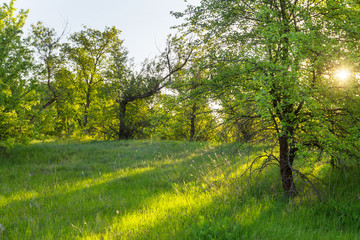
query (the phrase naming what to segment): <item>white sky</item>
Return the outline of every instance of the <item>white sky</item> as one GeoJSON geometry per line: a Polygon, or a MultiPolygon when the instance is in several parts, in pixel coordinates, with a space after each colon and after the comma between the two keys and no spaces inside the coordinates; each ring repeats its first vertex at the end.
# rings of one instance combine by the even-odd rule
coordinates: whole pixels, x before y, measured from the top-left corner
{"type": "MultiPolygon", "coordinates": [[[[158,48],[163,49],[168,34],[174,31],[169,28],[180,22],[170,15],[170,11],[182,11],[188,4],[197,5],[201,0],[189,0],[185,3],[184,0],[17,0],[14,6],[18,9],[29,9],[29,15],[26,24],[25,30],[30,28],[30,24],[41,20],[47,26],[53,28],[59,33],[63,30],[64,26],[68,23],[68,33],[75,32],[81,30],[83,25],[100,30],[103,30],[107,26],[114,26],[122,31],[120,38],[125,40],[124,45],[129,51],[129,57],[135,57],[135,63],[141,62],[146,58],[156,56],[159,52],[158,48]]],[[[0,2],[9,2],[9,0],[0,0],[0,2]]]]}

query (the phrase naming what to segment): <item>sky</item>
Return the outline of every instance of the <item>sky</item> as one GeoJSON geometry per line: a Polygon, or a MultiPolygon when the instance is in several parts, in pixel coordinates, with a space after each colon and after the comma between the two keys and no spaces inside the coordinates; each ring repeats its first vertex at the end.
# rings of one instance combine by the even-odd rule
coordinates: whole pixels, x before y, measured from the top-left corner
{"type": "MultiPolygon", "coordinates": [[[[54,28],[60,34],[67,24],[67,34],[82,30],[84,25],[88,27],[100,30],[104,30],[106,26],[112,27],[113,26],[122,31],[120,38],[124,40],[124,46],[129,50],[129,57],[134,58],[135,63],[139,63],[148,58],[158,55],[160,50],[164,48],[166,40],[168,34],[176,32],[169,28],[182,22],[170,15],[170,11],[181,11],[185,9],[188,4],[197,5],[201,0],[189,0],[185,3],[184,0],[16,0],[15,4],[15,8],[20,9],[29,9],[29,14],[26,22],[25,31],[30,29],[30,24],[42,21],[47,27],[54,28]]],[[[0,0],[0,2],[9,2],[9,0],[0,0]]]]}

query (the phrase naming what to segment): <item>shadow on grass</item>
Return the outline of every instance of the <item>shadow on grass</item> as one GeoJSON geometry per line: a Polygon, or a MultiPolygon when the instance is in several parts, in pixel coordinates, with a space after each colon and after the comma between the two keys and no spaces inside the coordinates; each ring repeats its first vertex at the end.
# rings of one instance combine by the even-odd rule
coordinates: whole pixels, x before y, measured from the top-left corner
{"type": "Polygon", "coordinates": [[[98,179],[100,174],[104,175],[119,171],[120,170],[131,171],[131,169],[153,167],[165,167],[172,164],[174,160],[183,161],[181,160],[203,151],[202,147],[206,144],[185,144],[178,142],[173,143],[161,142],[154,143],[148,142],[126,141],[124,142],[106,142],[94,143],[68,144],[37,144],[26,147],[20,146],[14,149],[9,153],[9,157],[2,159],[0,173],[0,181],[11,183],[11,188],[2,190],[3,196],[12,195],[18,190],[21,195],[26,195],[26,190],[29,192],[40,192],[45,188],[54,188],[54,186],[60,184],[71,185],[89,178],[98,179]]]}
{"type": "MultiPolygon", "coordinates": [[[[103,171],[99,177],[98,169],[89,169],[92,177],[84,176],[82,169],[72,168],[73,164],[92,162],[94,158],[83,161],[77,158],[73,161],[66,159],[69,168],[61,169],[65,172],[72,172],[61,179],[55,184],[40,176],[45,175],[58,175],[60,171],[39,172],[28,177],[22,178],[22,175],[28,175],[27,166],[22,159],[3,165],[8,166],[8,170],[16,165],[23,168],[23,171],[13,172],[17,178],[30,180],[28,189],[35,194],[26,196],[26,191],[15,192],[9,187],[9,196],[18,195],[18,198],[10,199],[1,206],[0,210],[1,222],[6,228],[3,237],[10,239],[17,238],[27,239],[52,238],[72,238],[85,232],[100,232],[110,227],[114,218],[118,219],[130,212],[144,211],[148,202],[172,190],[172,184],[180,179],[191,181],[192,176],[186,176],[182,173],[191,162],[207,161],[207,157],[200,157],[204,154],[213,153],[216,149],[205,150],[195,144],[192,148],[183,149],[187,146],[168,146],[168,144],[156,144],[157,150],[153,151],[147,149],[150,143],[141,143],[136,146],[137,149],[145,148],[153,154],[145,153],[148,158],[142,158],[138,161],[129,161],[124,163],[129,170],[116,175],[116,171],[123,169],[118,165],[114,168],[112,164],[112,156],[107,156],[109,165],[99,169],[103,171]],[[168,151],[164,154],[164,148],[168,151]],[[98,174],[96,178],[92,176],[98,174]],[[77,176],[81,173],[81,177],[77,176]]],[[[39,170],[38,165],[43,165],[40,169],[52,166],[54,159],[34,159],[35,165],[29,172],[39,170]]],[[[71,155],[78,146],[72,146],[69,151],[54,144],[55,152],[50,144],[49,149],[53,149],[48,156],[59,150],[66,151],[71,155]]],[[[28,151],[30,160],[39,154],[37,149],[28,151]]],[[[88,157],[96,153],[99,146],[92,151],[84,151],[88,157]]],[[[117,153],[111,146],[100,151],[113,151],[117,153]]],[[[125,145],[111,144],[121,150],[125,145]]],[[[12,179],[7,179],[6,183],[12,184],[12,179]]],[[[20,190],[22,185],[20,181],[18,188],[20,190]]],[[[17,157],[23,158],[21,154],[17,157]]],[[[132,160],[133,156],[128,159],[132,160]]]]}
{"type": "MultiPolygon", "coordinates": [[[[218,193],[219,189],[211,189],[207,188],[205,194],[210,199],[202,204],[175,211],[171,210],[151,227],[144,228],[125,239],[360,239],[358,234],[360,230],[360,200],[354,198],[349,207],[343,202],[334,202],[332,198],[322,202],[312,202],[300,197],[289,200],[282,195],[280,179],[274,183],[278,172],[278,168],[270,168],[265,175],[255,177],[251,182],[238,179],[228,179],[228,183],[224,183],[226,191],[218,193]],[[247,185],[245,187],[238,185],[247,185]]],[[[347,193],[360,190],[358,186],[345,188],[347,193]]],[[[225,168],[231,168],[235,171],[234,164],[225,168]]],[[[347,178],[358,179],[358,175],[353,177],[347,176],[347,178]]],[[[347,185],[345,179],[340,179],[344,182],[340,185],[347,185]]],[[[340,199],[343,194],[340,186],[340,199]]],[[[197,197],[203,193],[198,192],[197,197]]]]}
{"type": "Polygon", "coordinates": [[[75,238],[75,236],[80,234],[84,231],[99,231],[107,227],[106,224],[114,217],[120,217],[131,211],[139,210],[151,199],[171,189],[169,185],[163,181],[156,181],[156,175],[160,172],[155,169],[150,170],[123,177],[115,178],[107,182],[64,193],[57,193],[49,196],[45,195],[25,200],[19,200],[8,204],[0,210],[2,224],[7,227],[4,235],[5,239],[34,239],[40,239],[49,234],[55,239],[75,238]]]}
{"type": "Polygon", "coordinates": [[[360,201],[352,202],[351,207],[339,202],[335,203],[330,199],[324,202],[310,202],[299,198],[288,200],[281,194],[280,183],[274,185],[272,181],[278,173],[277,167],[268,170],[268,177],[258,176],[251,183],[239,181],[238,184],[247,184],[246,189],[240,187],[234,182],[229,184],[227,190],[218,196],[212,193],[208,194],[213,197],[209,204],[187,212],[179,212],[176,216],[171,216],[149,229],[144,230],[142,234],[137,235],[135,239],[359,239],[360,223],[360,201]],[[174,230],[165,234],[160,231],[168,226],[174,226],[174,230]]]}
{"type": "MultiPolygon", "coordinates": [[[[0,223],[5,226],[4,239],[73,239],[77,238],[90,239],[328,239],[340,232],[340,236],[354,240],[355,233],[359,230],[359,221],[348,222],[354,218],[337,214],[350,214],[349,210],[337,209],[337,205],[317,205],[289,202],[282,197],[277,168],[271,168],[266,173],[251,180],[239,177],[240,170],[248,163],[248,159],[239,160],[240,156],[226,162],[224,156],[232,152],[233,146],[213,146],[203,143],[153,142],[124,141],[126,142],[107,142],[65,145],[54,144],[16,149],[18,159],[13,156],[4,162],[2,172],[6,174],[0,178],[7,187],[9,197],[16,195],[20,197],[7,202],[0,209],[0,223]],[[8,173],[15,174],[18,181],[15,191],[11,186],[13,180],[7,179],[8,173]],[[37,193],[24,198],[20,196],[28,191],[37,193]],[[30,181],[24,191],[22,181],[30,181]],[[58,153],[61,157],[50,158],[58,153]],[[31,159],[36,158],[33,165],[31,159]]],[[[262,151],[260,147],[252,149],[253,152],[262,151]]]]}
{"type": "MultiPolygon", "coordinates": [[[[202,178],[206,176],[200,174],[191,179],[187,179],[181,186],[177,185],[185,191],[170,191],[172,194],[166,196],[166,200],[172,204],[165,203],[161,196],[167,193],[162,191],[162,194],[153,198],[152,201],[146,204],[147,208],[142,214],[138,214],[138,209],[121,219],[115,219],[105,232],[95,233],[86,236],[90,239],[97,238],[110,239],[213,239],[211,238],[228,237],[240,236],[240,225],[234,221],[234,217],[229,212],[234,211],[232,202],[228,200],[224,201],[224,197],[230,196],[231,189],[227,189],[224,193],[220,186],[209,186],[217,188],[218,193],[209,192],[209,188],[203,186],[202,178]],[[144,219],[147,221],[154,220],[151,224],[136,225],[132,232],[122,232],[122,225],[135,217],[144,219]],[[157,202],[163,202],[161,208],[157,202]]],[[[204,158],[208,161],[216,156],[215,152],[219,152],[219,148],[214,148],[209,154],[204,157],[199,156],[189,159],[190,162],[199,164],[194,164],[191,169],[191,173],[202,172],[215,166],[213,165],[204,166],[204,158]]],[[[223,165],[228,169],[234,168],[234,164],[230,164],[223,165]]],[[[239,163],[237,167],[241,169],[245,163],[239,163]]]]}

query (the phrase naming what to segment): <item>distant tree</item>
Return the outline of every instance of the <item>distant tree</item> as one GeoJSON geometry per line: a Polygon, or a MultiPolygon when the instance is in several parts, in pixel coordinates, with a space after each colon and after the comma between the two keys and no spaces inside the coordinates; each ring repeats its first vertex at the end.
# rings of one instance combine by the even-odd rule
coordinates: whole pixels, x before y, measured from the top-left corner
{"type": "Polygon", "coordinates": [[[22,30],[28,12],[21,10],[18,13],[14,7],[15,1],[11,0],[9,4],[4,3],[0,7],[0,147],[7,147],[16,141],[23,141],[30,133],[29,129],[30,123],[31,108],[34,103],[34,93],[31,87],[31,83],[25,79],[31,65],[30,52],[24,45],[22,38],[22,30]]]}
{"type": "Polygon", "coordinates": [[[167,48],[158,59],[144,63],[142,69],[138,73],[132,69],[126,69],[124,66],[124,54],[119,48],[119,46],[113,46],[115,47],[112,52],[112,66],[108,74],[108,78],[111,83],[112,93],[113,98],[118,105],[118,128],[117,133],[118,139],[124,139],[131,138],[132,134],[129,128],[126,124],[126,117],[127,107],[129,103],[152,97],[171,83],[171,79],[173,74],[181,70],[187,63],[191,56],[191,50],[183,52],[178,51],[179,46],[177,41],[173,40],[174,41],[168,41],[167,48]]]}
{"type": "MultiPolygon", "coordinates": [[[[50,118],[49,119],[40,123],[43,125],[47,123],[53,125],[51,130],[53,131],[48,134],[55,136],[69,137],[73,135],[77,136],[81,136],[85,133],[81,129],[83,112],[81,108],[83,103],[83,99],[81,94],[79,94],[76,82],[76,73],[70,71],[63,66],[63,67],[57,70],[54,76],[54,89],[56,89],[57,97],[56,101],[52,104],[55,112],[50,113],[46,114],[46,118],[50,118]]],[[[48,111],[52,110],[52,108],[49,108],[48,111]]]]}
{"type": "Polygon", "coordinates": [[[111,47],[115,44],[122,44],[122,40],[119,39],[120,31],[114,27],[110,28],[107,27],[104,31],[100,31],[85,27],[85,29],[75,33],[70,36],[69,43],[64,44],[63,51],[66,55],[69,61],[68,66],[71,70],[71,71],[76,73],[75,82],[79,94],[84,98],[82,127],[86,128],[89,121],[89,112],[91,104],[96,96],[100,86],[104,81],[104,73],[106,72],[108,65],[108,61],[111,47]]]}
{"type": "Polygon", "coordinates": [[[58,36],[53,28],[46,27],[42,22],[38,22],[36,25],[32,25],[32,31],[30,37],[30,43],[36,50],[37,56],[37,65],[38,69],[37,74],[37,79],[42,81],[41,83],[45,84],[47,88],[47,93],[46,91],[47,98],[46,102],[42,105],[42,109],[45,109],[58,100],[60,94],[57,90],[54,82],[56,73],[62,66],[64,62],[60,56],[61,40],[64,34],[65,30],[58,36]]]}
{"type": "Polygon", "coordinates": [[[176,109],[176,114],[184,115],[177,118],[181,121],[177,123],[179,126],[186,125],[182,127],[186,132],[186,139],[190,141],[196,141],[200,140],[205,141],[211,139],[212,132],[214,132],[216,125],[215,115],[213,115],[213,112],[210,107],[210,101],[207,87],[204,81],[209,77],[207,71],[199,68],[196,63],[192,62],[192,64],[174,76],[174,83],[168,87],[176,93],[176,100],[170,108],[176,109]]]}
{"type": "Polygon", "coordinates": [[[211,108],[205,103],[201,101],[199,103],[195,103],[194,99],[190,100],[184,100],[181,95],[175,96],[162,94],[160,102],[152,107],[153,113],[151,117],[151,136],[156,139],[174,140],[203,141],[211,141],[215,139],[217,124],[211,108]]]}

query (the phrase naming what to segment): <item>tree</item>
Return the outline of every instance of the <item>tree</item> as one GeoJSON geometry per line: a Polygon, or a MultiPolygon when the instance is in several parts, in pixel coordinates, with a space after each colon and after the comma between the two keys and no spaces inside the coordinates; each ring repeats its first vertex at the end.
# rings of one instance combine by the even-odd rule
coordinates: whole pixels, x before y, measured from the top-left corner
{"type": "Polygon", "coordinates": [[[65,30],[58,37],[55,31],[55,29],[46,27],[42,22],[38,22],[36,25],[32,25],[32,30],[30,38],[31,46],[35,47],[38,55],[38,70],[37,77],[42,80],[47,87],[47,91],[46,94],[48,98],[46,102],[42,105],[42,109],[45,109],[58,100],[60,94],[57,90],[54,84],[55,76],[56,72],[61,68],[63,63],[63,59],[59,55],[61,46],[60,42],[64,34],[65,30]]]}
{"type": "Polygon", "coordinates": [[[124,58],[124,53],[119,47],[119,45],[114,45],[112,53],[112,66],[108,72],[108,78],[111,84],[113,98],[118,105],[118,128],[117,133],[118,139],[127,139],[133,136],[126,123],[126,113],[128,104],[137,101],[151,97],[158,93],[162,89],[170,84],[171,84],[172,75],[184,68],[191,56],[192,50],[183,52],[179,51],[179,47],[182,46],[175,38],[168,41],[166,50],[161,55],[158,59],[144,63],[139,73],[128,68],[126,70],[124,62],[126,58],[124,58]]]}
{"type": "Polygon", "coordinates": [[[190,141],[206,141],[211,139],[216,126],[216,121],[210,106],[210,98],[204,93],[207,90],[206,85],[202,82],[207,78],[208,72],[205,70],[198,67],[196,62],[192,62],[187,68],[174,75],[173,84],[168,87],[176,93],[176,98],[174,98],[172,105],[166,107],[175,110],[175,115],[181,115],[176,117],[174,124],[179,126],[174,126],[173,128],[183,129],[177,133],[179,136],[174,135],[176,139],[186,139],[190,141]]]}
{"type": "Polygon", "coordinates": [[[34,105],[33,91],[30,82],[26,81],[25,77],[31,65],[30,56],[30,51],[24,45],[22,38],[22,29],[28,12],[21,10],[18,13],[14,7],[15,0],[11,0],[9,4],[4,3],[0,8],[0,147],[7,147],[16,141],[24,140],[26,136],[30,134],[29,127],[29,117],[32,105],[34,105]]]}
{"type": "Polygon", "coordinates": [[[278,163],[284,191],[288,196],[294,196],[297,192],[293,176],[296,157],[299,150],[313,143],[315,138],[310,136],[317,135],[315,139],[320,139],[331,133],[327,119],[322,117],[323,112],[331,112],[339,106],[326,105],[320,100],[320,96],[324,96],[324,89],[331,88],[334,81],[333,74],[338,66],[351,58],[351,49],[359,45],[359,7],[356,1],[331,1],[293,0],[289,1],[281,0],[272,1],[264,0],[230,0],[226,1],[202,0],[200,6],[189,6],[185,12],[173,14],[178,17],[185,17],[186,23],[179,27],[187,34],[194,33],[197,44],[209,48],[204,66],[208,66],[213,75],[209,82],[219,93],[224,86],[230,91],[246,93],[256,104],[258,111],[257,115],[266,121],[271,121],[273,130],[277,136],[275,142],[279,147],[279,157],[271,153],[266,159],[266,165],[272,160],[278,163]]]}
{"type": "MultiPolygon", "coordinates": [[[[83,110],[83,119],[82,124],[83,128],[87,127],[89,120],[89,112],[91,104],[95,97],[99,86],[103,83],[104,79],[103,75],[107,68],[108,64],[108,59],[112,45],[117,44],[122,44],[122,41],[118,37],[121,32],[114,27],[110,28],[107,27],[103,32],[85,27],[85,29],[70,36],[70,43],[65,44],[63,48],[64,53],[66,54],[68,58],[74,65],[73,72],[76,72],[76,84],[80,93],[84,99],[83,110]]],[[[70,68],[70,63],[68,63],[70,68]]]]}

